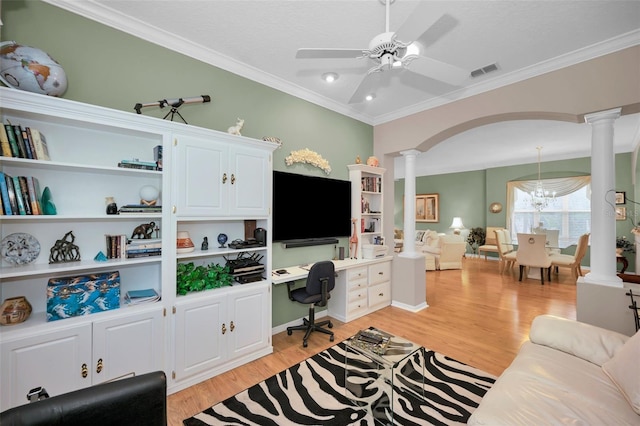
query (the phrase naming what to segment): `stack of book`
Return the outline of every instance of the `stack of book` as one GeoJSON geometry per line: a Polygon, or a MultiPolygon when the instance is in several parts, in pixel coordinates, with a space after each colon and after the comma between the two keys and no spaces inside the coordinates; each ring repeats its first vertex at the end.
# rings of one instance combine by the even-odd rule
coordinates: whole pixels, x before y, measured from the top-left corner
{"type": "Polygon", "coordinates": [[[106,258],[111,259],[126,258],[127,235],[119,235],[105,234],[106,242],[106,258]]]}
{"type": "Polygon", "coordinates": [[[9,215],[42,215],[43,211],[41,203],[41,196],[40,185],[38,179],[31,176],[11,176],[0,171],[0,214],[9,215]]]}
{"type": "Polygon", "coordinates": [[[158,239],[132,239],[128,240],[125,250],[126,256],[128,258],[133,258],[153,256],[157,256],[161,255],[161,239],[157,238],[158,239]]]}
{"type": "Polygon", "coordinates": [[[0,153],[2,156],[38,160],[50,160],[48,148],[46,140],[43,134],[36,129],[28,127],[22,127],[19,125],[14,125],[9,122],[0,126],[0,153]]]}
{"type": "Polygon", "coordinates": [[[118,214],[140,214],[161,213],[162,211],[162,206],[158,205],[131,204],[128,204],[120,207],[118,214]]]}
{"type": "Polygon", "coordinates": [[[156,162],[152,162],[142,161],[135,159],[133,160],[122,160],[118,163],[118,167],[125,168],[129,168],[145,170],[163,170],[159,168],[156,162]]]}
{"type": "Polygon", "coordinates": [[[145,289],[141,290],[131,290],[126,292],[125,297],[125,303],[129,305],[134,305],[146,303],[151,303],[160,300],[159,294],[153,289],[145,289]]]}

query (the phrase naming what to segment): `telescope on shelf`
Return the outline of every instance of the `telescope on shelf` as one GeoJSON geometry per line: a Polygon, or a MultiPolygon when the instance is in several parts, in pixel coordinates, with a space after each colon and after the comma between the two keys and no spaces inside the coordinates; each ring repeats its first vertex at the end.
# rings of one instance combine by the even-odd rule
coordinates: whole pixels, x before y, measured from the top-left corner
{"type": "Polygon", "coordinates": [[[184,104],[199,103],[207,103],[211,101],[210,95],[200,95],[202,96],[172,99],[163,99],[155,102],[147,103],[136,103],[134,108],[137,114],[141,114],[141,109],[147,107],[155,106],[160,108],[169,107],[172,109],[162,118],[165,119],[171,115],[171,121],[173,121],[175,115],[179,116],[185,124],[188,124],[181,114],[178,112],[178,108],[184,104]]]}

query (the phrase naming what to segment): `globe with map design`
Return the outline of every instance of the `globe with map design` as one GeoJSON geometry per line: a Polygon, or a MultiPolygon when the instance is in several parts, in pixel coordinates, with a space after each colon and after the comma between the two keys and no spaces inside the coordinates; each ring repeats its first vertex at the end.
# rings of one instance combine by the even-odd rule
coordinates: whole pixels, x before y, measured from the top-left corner
{"type": "Polygon", "coordinates": [[[21,90],[58,97],[63,95],[67,88],[67,78],[65,72],[58,62],[42,50],[32,47],[21,45],[13,41],[0,42],[0,80],[9,87],[21,90]]]}

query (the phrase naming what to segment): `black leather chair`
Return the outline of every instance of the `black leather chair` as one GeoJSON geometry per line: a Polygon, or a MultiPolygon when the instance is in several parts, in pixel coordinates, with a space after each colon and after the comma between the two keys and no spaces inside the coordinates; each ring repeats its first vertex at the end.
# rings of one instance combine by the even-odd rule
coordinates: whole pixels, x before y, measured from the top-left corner
{"type": "Polygon", "coordinates": [[[126,425],[167,426],[166,401],[166,377],[163,371],[153,372],[100,384],[18,406],[0,413],[0,425],[5,426],[101,426],[126,425]]]}
{"type": "Polygon", "coordinates": [[[306,286],[292,290],[290,289],[294,282],[288,282],[287,287],[290,300],[305,304],[310,304],[309,311],[309,319],[304,318],[303,324],[298,326],[287,327],[287,334],[291,335],[293,330],[304,330],[303,347],[307,347],[309,337],[312,332],[317,331],[330,335],[330,341],[334,342],[334,333],[322,327],[327,326],[332,329],[333,325],[330,320],[315,322],[315,306],[326,306],[327,302],[330,297],[330,292],[335,288],[335,268],[333,262],[329,261],[321,261],[315,263],[310,269],[307,279],[306,286]]]}

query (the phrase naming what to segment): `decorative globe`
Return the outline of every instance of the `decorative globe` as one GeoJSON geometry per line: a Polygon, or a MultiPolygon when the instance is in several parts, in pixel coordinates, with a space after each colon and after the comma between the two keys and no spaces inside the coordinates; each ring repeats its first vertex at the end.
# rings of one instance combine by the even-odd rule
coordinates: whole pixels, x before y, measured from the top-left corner
{"type": "Polygon", "coordinates": [[[225,244],[228,240],[228,238],[226,234],[222,233],[218,235],[217,240],[220,245],[220,248],[224,248],[225,246],[225,244]]]}
{"type": "Polygon", "coordinates": [[[0,80],[9,87],[36,93],[59,97],[63,95],[67,88],[67,77],[62,67],[51,56],[39,49],[18,44],[14,41],[0,42],[0,80]]]}

